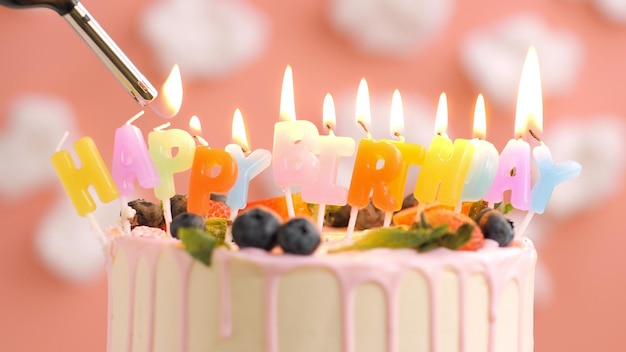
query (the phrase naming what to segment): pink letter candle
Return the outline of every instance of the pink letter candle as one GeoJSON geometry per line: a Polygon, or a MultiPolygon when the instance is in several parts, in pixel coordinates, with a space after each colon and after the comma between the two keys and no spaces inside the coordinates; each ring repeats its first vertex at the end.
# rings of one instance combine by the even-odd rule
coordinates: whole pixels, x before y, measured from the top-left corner
{"type": "Polygon", "coordinates": [[[499,158],[499,153],[492,143],[484,140],[486,132],[486,119],[484,99],[481,93],[479,95],[476,104],[474,116],[474,137],[471,141],[475,148],[474,154],[461,196],[461,201],[477,201],[483,198],[490,188],[494,180],[498,168],[499,158]]]}
{"type": "Polygon", "coordinates": [[[421,203],[426,203],[436,201],[444,205],[455,206],[460,202],[461,194],[474,152],[474,145],[468,140],[458,139],[452,142],[445,133],[447,122],[447,100],[445,94],[441,94],[439,102],[435,129],[437,134],[433,137],[416,182],[414,193],[415,198],[421,203]]]}
{"type": "Polygon", "coordinates": [[[133,120],[142,115],[138,114],[116,130],[114,141],[112,168],[112,177],[119,189],[121,195],[126,196],[131,195],[134,191],[134,181],[137,180],[140,186],[146,189],[153,188],[160,183],[159,175],[151,158],[144,138],[139,128],[131,124],[133,120]]]}
{"type": "Polygon", "coordinates": [[[293,202],[291,196],[291,187],[310,183],[317,177],[319,170],[319,161],[313,152],[317,147],[319,134],[315,125],[309,121],[303,120],[299,121],[295,120],[295,105],[293,99],[293,81],[291,69],[288,65],[285,72],[281,97],[281,108],[280,114],[282,121],[275,124],[274,133],[272,162],[275,184],[284,189],[289,216],[294,217],[293,202]]]}
{"type": "Polygon", "coordinates": [[[75,142],[74,148],[81,165],[80,168],[76,167],[70,152],[66,150],[61,150],[54,153],[50,159],[64,188],[78,214],[84,217],[96,210],[97,206],[89,191],[89,187],[92,185],[100,200],[104,203],[111,202],[119,197],[119,192],[102,158],[100,153],[93,140],[89,137],[84,137],[75,142]]]}
{"type": "Polygon", "coordinates": [[[250,181],[271,165],[272,156],[270,151],[263,149],[258,149],[251,152],[249,150],[243,118],[239,109],[237,109],[234,116],[232,129],[233,139],[238,143],[227,145],[225,150],[230,153],[236,162],[238,167],[238,171],[235,183],[227,194],[226,203],[231,209],[231,219],[234,219],[239,209],[243,209],[247,204],[248,191],[250,181]]]}

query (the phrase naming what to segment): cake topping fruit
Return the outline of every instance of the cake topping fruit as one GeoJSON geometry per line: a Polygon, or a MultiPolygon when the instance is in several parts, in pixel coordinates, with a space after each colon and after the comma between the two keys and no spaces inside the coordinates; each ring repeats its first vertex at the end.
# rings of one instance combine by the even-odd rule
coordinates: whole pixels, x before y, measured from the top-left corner
{"type": "MultiPolygon", "coordinates": [[[[359,209],[356,220],[355,227],[356,230],[362,230],[382,226],[384,222],[385,213],[374,206],[371,200],[366,207],[359,209]]],[[[346,227],[349,221],[351,209],[351,205],[346,205],[342,206],[326,206],[325,222],[328,226],[335,227],[346,227]]]]}
{"type": "Polygon", "coordinates": [[[137,199],[132,201],[128,202],[128,206],[134,209],[136,213],[134,217],[130,219],[131,228],[138,226],[145,226],[158,228],[162,228],[165,224],[162,208],[157,204],[148,201],[143,199],[137,199]]]}
{"type": "Polygon", "coordinates": [[[312,222],[305,218],[293,218],[279,227],[277,235],[277,241],[279,245],[285,253],[304,255],[308,255],[313,253],[317,249],[321,242],[321,234],[312,222]]]}
{"type": "Polygon", "coordinates": [[[360,236],[356,238],[352,244],[331,250],[329,252],[340,252],[350,250],[363,250],[379,248],[414,248],[421,252],[429,251],[438,247],[445,247],[449,249],[461,249],[471,241],[476,226],[473,221],[464,223],[452,230],[447,223],[441,224],[434,227],[428,222],[425,212],[420,214],[421,221],[409,226],[401,226],[373,229],[365,232],[360,236]]]}
{"type": "MultiPolygon", "coordinates": [[[[473,229],[470,240],[458,249],[465,250],[476,250],[482,247],[484,243],[484,236],[480,228],[476,224],[474,220],[465,214],[455,212],[447,207],[439,205],[426,207],[423,212],[425,218],[431,226],[436,227],[446,224],[451,231],[456,231],[464,224],[468,223],[473,225],[473,229]]],[[[399,225],[413,225],[419,207],[415,206],[396,213],[393,217],[394,224],[399,225]]]]}
{"type": "Polygon", "coordinates": [[[187,199],[188,201],[187,195],[179,194],[177,194],[170,198],[170,203],[172,218],[173,218],[182,213],[187,212],[187,199]]]}
{"type": "Polygon", "coordinates": [[[206,208],[204,216],[208,219],[213,218],[217,218],[230,219],[230,209],[225,203],[214,200],[210,200],[207,208],[206,208]]]}
{"type": "MultiPolygon", "coordinates": [[[[280,196],[249,202],[244,210],[250,209],[255,207],[262,206],[272,210],[284,221],[290,220],[289,219],[287,204],[284,196],[280,196]]],[[[308,203],[302,200],[300,193],[293,193],[292,198],[295,216],[311,216],[312,212],[308,203]]]]}
{"type": "Polygon", "coordinates": [[[171,223],[170,228],[170,232],[173,238],[179,238],[178,233],[180,228],[197,228],[205,231],[206,225],[203,217],[199,215],[192,213],[184,212],[174,217],[171,223]]]}
{"type": "Polygon", "coordinates": [[[276,215],[270,210],[263,209],[262,207],[255,207],[240,214],[234,221],[231,228],[233,240],[240,248],[251,247],[264,249],[268,251],[272,249],[277,244],[277,233],[280,226],[280,222],[276,215]]]}
{"type": "Polygon", "coordinates": [[[500,211],[489,208],[483,208],[478,214],[475,219],[485,237],[497,241],[500,247],[506,247],[511,243],[514,237],[514,230],[513,223],[503,215],[500,211]]]}

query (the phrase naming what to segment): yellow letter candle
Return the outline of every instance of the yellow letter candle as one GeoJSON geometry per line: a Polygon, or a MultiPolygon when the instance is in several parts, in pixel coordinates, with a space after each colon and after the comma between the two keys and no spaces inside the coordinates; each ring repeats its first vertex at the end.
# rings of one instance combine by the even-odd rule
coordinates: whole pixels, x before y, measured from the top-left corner
{"type": "Polygon", "coordinates": [[[89,192],[89,187],[93,186],[100,200],[104,203],[111,202],[119,197],[119,192],[108,170],[94,141],[89,137],[83,137],[74,143],[75,151],[81,163],[80,168],[76,167],[70,152],[66,150],[57,151],[51,156],[51,161],[65,190],[78,214],[82,216],[86,216],[96,210],[96,204],[89,192]]]}
{"type": "Polygon", "coordinates": [[[447,125],[447,101],[445,93],[441,93],[437,113],[435,127],[436,134],[432,140],[417,179],[414,194],[415,198],[421,203],[426,203],[436,201],[444,205],[455,206],[459,203],[465,181],[474,153],[474,147],[469,140],[457,139],[453,143],[445,133],[447,125]]]}

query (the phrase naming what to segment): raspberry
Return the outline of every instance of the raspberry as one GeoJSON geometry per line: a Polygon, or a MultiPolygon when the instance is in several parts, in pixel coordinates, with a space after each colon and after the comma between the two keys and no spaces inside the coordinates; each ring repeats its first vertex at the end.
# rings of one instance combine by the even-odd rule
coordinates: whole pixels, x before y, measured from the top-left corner
{"type": "Polygon", "coordinates": [[[204,214],[206,219],[215,218],[219,218],[230,219],[230,208],[225,204],[221,202],[213,200],[209,200],[209,205],[204,214]]]}

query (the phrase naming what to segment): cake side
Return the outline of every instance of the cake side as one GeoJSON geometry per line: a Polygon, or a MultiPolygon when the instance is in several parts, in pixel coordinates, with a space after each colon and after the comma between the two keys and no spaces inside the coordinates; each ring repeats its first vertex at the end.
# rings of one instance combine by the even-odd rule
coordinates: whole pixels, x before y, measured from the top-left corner
{"type": "Polygon", "coordinates": [[[125,351],[312,351],[533,351],[532,329],[534,268],[537,254],[528,238],[508,248],[488,246],[476,252],[452,251],[442,248],[420,254],[412,250],[393,250],[383,249],[327,255],[320,253],[311,256],[277,255],[254,249],[235,251],[217,248],[210,267],[192,259],[173,238],[115,237],[108,262],[110,292],[108,350],[112,352],[125,351]]]}

